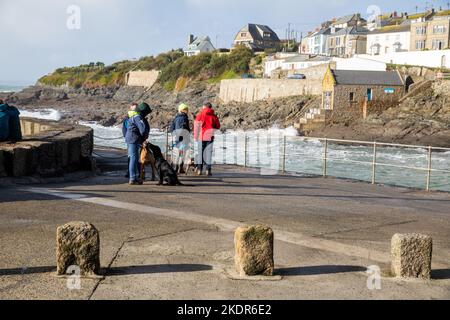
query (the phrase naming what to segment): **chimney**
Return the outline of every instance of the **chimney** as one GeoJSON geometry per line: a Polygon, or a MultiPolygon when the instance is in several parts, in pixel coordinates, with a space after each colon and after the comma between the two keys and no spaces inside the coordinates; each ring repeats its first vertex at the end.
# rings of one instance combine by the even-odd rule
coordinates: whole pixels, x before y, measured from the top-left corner
{"type": "Polygon", "coordinates": [[[190,34],[189,36],[188,45],[192,44],[194,40],[194,35],[190,34]]]}

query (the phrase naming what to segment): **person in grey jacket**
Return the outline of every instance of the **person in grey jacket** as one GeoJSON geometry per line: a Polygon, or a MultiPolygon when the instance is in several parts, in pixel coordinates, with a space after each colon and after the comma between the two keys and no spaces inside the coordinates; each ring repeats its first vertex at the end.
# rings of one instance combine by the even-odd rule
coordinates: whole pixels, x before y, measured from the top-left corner
{"type": "Polygon", "coordinates": [[[140,155],[143,143],[148,139],[150,131],[150,126],[146,118],[152,111],[150,107],[147,103],[141,103],[138,107],[135,114],[128,118],[125,135],[125,139],[128,146],[128,154],[130,159],[129,168],[130,173],[129,182],[130,185],[140,185],[144,183],[140,178],[140,155]]]}

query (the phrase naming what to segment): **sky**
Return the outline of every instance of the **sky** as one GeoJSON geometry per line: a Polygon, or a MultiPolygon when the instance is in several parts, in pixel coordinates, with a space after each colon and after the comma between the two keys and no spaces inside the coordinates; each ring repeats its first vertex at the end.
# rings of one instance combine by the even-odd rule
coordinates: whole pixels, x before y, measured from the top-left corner
{"type": "Polygon", "coordinates": [[[118,0],[0,0],[0,84],[33,84],[40,77],[62,66],[71,66],[100,61],[107,64],[126,59],[133,59],[182,47],[186,45],[189,34],[210,36],[214,45],[221,47],[230,47],[237,32],[247,23],[256,23],[268,25],[277,32],[280,38],[284,38],[289,22],[293,30],[298,30],[299,35],[314,29],[324,21],[359,11],[366,19],[372,13],[367,10],[376,4],[383,13],[396,11],[401,12],[409,12],[424,11],[426,6],[442,7],[446,9],[449,5],[447,0],[424,1],[420,0],[306,0],[118,0]]]}

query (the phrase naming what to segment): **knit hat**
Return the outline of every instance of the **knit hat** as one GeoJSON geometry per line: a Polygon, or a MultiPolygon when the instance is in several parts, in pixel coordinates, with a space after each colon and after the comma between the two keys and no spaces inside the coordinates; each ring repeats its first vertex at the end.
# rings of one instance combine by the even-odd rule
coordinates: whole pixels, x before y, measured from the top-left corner
{"type": "Polygon", "coordinates": [[[184,103],[183,103],[179,105],[178,110],[179,112],[188,111],[189,109],[189,105],[188,105],[184,103]]]}
{"type": "Polygon", "coordinates": [[[152,110],[148,104],[144,102],[145,103],[142,103],[138,106],[137,111],[138,112],[143,116],[145,117],[146,116],[152,112],[152,110]]]}

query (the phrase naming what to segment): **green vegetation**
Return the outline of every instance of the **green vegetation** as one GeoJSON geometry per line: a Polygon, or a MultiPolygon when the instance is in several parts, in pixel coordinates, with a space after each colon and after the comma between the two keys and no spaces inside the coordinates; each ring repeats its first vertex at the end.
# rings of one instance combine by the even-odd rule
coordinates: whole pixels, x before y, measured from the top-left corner
{"type": "Polygon", "coordinates": [[[238,47],[229,54],[217,53],[203,53],[199,55],[190,57],[185,56],[181,50],[174,50],[167,53],[163,53],[155,57],[151,56],[142,58],[137,61],[121,61],[108,66],[100,62],[74,67],[61,68],[50,74],[39,79],[39,82],[46,85],[57,86],[67,85],[74,88],[112,87],[124,85],[126,73],[133,70],[159,70],[161,71],[158,81],[166,90],[172,91],[176,86],[176,82],[180,77],[187,78],[197,81],[208,81],[212,83],[218,82],[223,79],[231,79],[240,77],[241,75],[249,72],[251,62],[254,57],[253,52],[249,49],[245,47],[238,47]]]}
{"type": "Polygon", "coordinates": [[[72,67],[59,68],[53,73],[39,79],[39,82],[46,85],[57,86],[67,85],[71,87],[78,88],[83,87],[87,88],[98,87],[113,87],[123,85],[125,81],[125,77],[126,73],[132,70],[146,70],[161,69],[177,60],[183,56],[183,52],[179,50],[175,50],[167,53],[163,53],[155,57],[151,56],[142,58],[136,61],[131,61],[127,60],[115,63],[109,66],[105,66],[105,64],[100,62],[72,67]]]}
{"type": "Polygon", "coordinates": [[[223,79],[231,79],[236,78],[245,73],[249,73],[250,63],[253,57],[252,51],[245,47],[238,47],[229,54],[211,53],[203,53],[199,55],[190,57],[182,57],[173,63],[169,64],[162,69],[160,74],[159,81],[166,89],[170,90],[179,78],[183,77],[201,81],[206,80],[212,83],[218,82],[223,79]]]}

